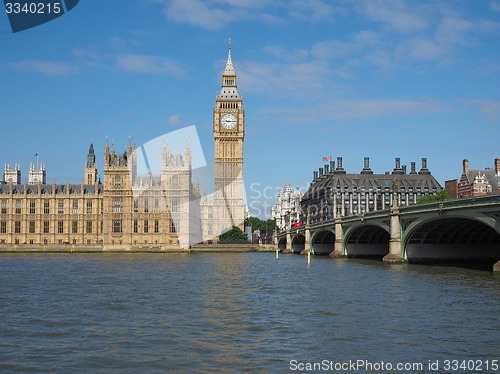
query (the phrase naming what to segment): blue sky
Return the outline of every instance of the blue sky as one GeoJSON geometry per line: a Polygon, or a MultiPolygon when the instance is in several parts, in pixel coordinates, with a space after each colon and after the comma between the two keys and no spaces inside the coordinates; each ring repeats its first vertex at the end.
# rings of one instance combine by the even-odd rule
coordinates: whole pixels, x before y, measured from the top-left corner
{"type": "Polygon", "coordinates": [[[363,157],[370,157],[370,168],[379,173],[393,170],[395,156],[405,165],[427,156],[429,168],[441,184],[461,175],[462,158],[468,158],[471,168],[493,167],[493,159],[500,156],[500,1],[296,0],[155,0],[83,1],[65,16],[33,29],[12,34],[6,13],[0,17],[0,116],[2,135],[0,162],[21,163],[24,180],[35,152],[46,165],[48,181],[80,183],[89,144],[92,138],[101,177],[106,136],[123,152],[130,136],[138,146],[172,131],[195,124],[208,164],[213,162],[212,112],[227,54],[228,37],[232,39],[232,55],[246,110],[245,165],[244,176],[251,213],[262,216],[269,213],[263,206],[274,202],[275,189],[289,182],[305,189],[325,156],[342,157],[345,170],[357,173],[363,168],[363,157]]]}

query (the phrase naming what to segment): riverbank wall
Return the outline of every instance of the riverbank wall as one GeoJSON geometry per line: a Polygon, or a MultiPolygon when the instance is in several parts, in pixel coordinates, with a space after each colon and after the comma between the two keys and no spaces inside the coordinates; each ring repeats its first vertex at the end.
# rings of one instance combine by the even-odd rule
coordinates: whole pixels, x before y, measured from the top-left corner
{"type": "Polygon", "coordinates": [[[0,253],[163,253],[216,252],[270,252],[275,251],[274,245],[250,244],[198,244],[186,249],[172,246],[137,246],[113,245],[74,245],[68,244],[36,245],[27,245],[22,244],[18,245],[0,245],[0,253]]]}

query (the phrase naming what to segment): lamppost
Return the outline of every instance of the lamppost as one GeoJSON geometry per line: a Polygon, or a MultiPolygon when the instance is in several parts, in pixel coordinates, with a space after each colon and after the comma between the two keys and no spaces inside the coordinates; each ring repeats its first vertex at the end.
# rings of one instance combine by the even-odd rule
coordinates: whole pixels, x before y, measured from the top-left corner
{"type": "Polygon", "coordinates": [[[394,178],[392,187],[393,189],[393,207],[397,207],[398,206],[397,199],[397,183],[395,179],[394,178]]]}

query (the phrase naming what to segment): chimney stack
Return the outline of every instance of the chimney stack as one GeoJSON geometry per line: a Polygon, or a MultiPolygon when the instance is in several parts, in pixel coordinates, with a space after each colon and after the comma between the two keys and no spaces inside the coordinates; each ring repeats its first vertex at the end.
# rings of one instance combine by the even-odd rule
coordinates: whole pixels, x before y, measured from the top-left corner
{"type": "Polygon", "coordinates": [[[394,169],[392,174],[403,174],[403,170],[401,168],[400,158],[395,158],[395,169],[394,169]]]}
{"type": "Polygon", "coordinates": [[[342,157],[337,157],[337,164],[336,173],[343,174],[345,174],[346,173],[342,166],[342,157]]]}
{"type": "Polygon", "coordinates": [[[314,171],[314,179],[315,181],[318,177],[318,171],[314,171]]]}
{"type": "Polygon", "coordinates": [[[422,158],[422,167],[420,171],[419,170],[419,174],[431,174],[429,170],[427,168],[427,160],[426,158],[422,158]]]}
{"type": "Polygon", "coordinates": [[[364,167],[362,171],[361,170],[361,174],[373,174],[373,173],[370,168],[369,163],[369,157],[365,157],[364,160],[364,167]]]}
{"type": "Polygon", "coordinates": [[[407,166],[405,165],[402,166],[403,174],[406,174],[407,168],[407,166]]]}
{"type": "Polygon", "coordinates": [[[468,173],[469,169],[469,166],[468,159],[464,159],[463,162],[463,171],[464,173],[468,173]]]}
{"type": "Polygon", "coordinates": [[[328,174],[329,172],[329,165],[327,164],[324,166],[325,174],[328,174]]]}
{"type": "Polygon", "coordinates": [[[322,176],[323,174],[323,168],[319,168],[319,176],[322,176]]]}
{"type": "Polygon", "coordinates": [[[330,163],[330,168],[331,172],[334,172],[335,168],[335,161],[331,160],[330,163]]]}
{"type": "Polygon", "coordinates": [[[410,174],[417,174],[416,171],[416,164],[415,162],[411,162],[411,170],[410,174]]]}

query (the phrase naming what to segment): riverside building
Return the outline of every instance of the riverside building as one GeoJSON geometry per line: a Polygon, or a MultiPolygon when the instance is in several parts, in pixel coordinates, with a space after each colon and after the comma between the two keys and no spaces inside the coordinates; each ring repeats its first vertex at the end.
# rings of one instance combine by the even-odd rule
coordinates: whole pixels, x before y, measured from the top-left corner
{"type": "Polygon", "coordinates": [[[163,142],[161,153],[161,170],[159,175],[137,175],[138,151],[130,140],[126,151],[121,155],[105,141],[103,181],[98,180],[93,144],[90,145],[81,183],[46,184],[45,166],[35,167],[31,165],[28,180],[21,184],[21,168],[16,164],[13,170],[5,164],[4,178],[0,185],[0,245],[55,245],[59,244],[122,247],[187,248],[191,244],[212,240],[216,241],[220,233],[234,225],[243,228],[245,207],[243,196],[243,144],[245,128],[245,111],[241,95],[237,89],[236,73],[231,60],[231,44],[222,78],[222,87],[216,98],[213,114],[213,130],[215,143],[214,194],[201,198],[199,184],[192,181],[192,158],[190,144],[186,141],[183,154],[171,154],[167,142],[163,142]]]}
{"type": "Polygon", "coordinates": [[[395,167],[392,173],[374,174],[369,165],[369,158],[365,157],[363,170],[358,174],[347,173],[342,166],[342,157],[337,157],[337,168],[334,161],[315,171],[313,181],[301,200],[301,222],[315,223],[341,216],[360,214],[391,207],[395,198],[397,206],[406,206],[416,204],[421,195],[433,195],[438,193],[442,188],[427,167],[427,159],[422,157],[422,168],[416,172],[415,162],[411,162],[411,169],[408,174],[405,165],[401,166],[400,159],[396,158],[395,167]]]}

